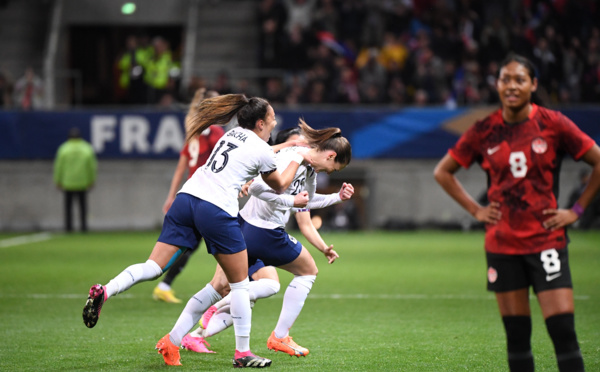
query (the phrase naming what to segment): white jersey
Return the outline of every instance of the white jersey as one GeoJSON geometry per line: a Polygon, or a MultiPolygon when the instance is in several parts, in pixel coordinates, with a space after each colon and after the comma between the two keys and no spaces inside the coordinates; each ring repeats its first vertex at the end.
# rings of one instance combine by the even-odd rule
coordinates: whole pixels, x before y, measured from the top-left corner
{"type": "MultiPolygon", "coordinates": [[[[298,168],[291,184],[284,192],[282,196],[288,195],[292,198],[292,203],[288,206],[272,202],[266,202],[252,195],[240,212],[240,215],[249,223],[255,226],[263,228],[272,229],[280,227],[284,228],[289,218],[289,210],[293,204],[293,196],[305,190],[309,193],[309,201],[314,196],[316,188],[316,173],[312,168],[301,164],[298,168]]],[[[276,155],[277,168],[281,171],[285,170],[300,149],[297,147],[287,147],[278,152],[276,155]]],[[[250,195],[254,189],[261,189],[268,188],[262,179],[256,178],[250,188],[250,195]]]]}
{"type": "Polygon", "coordinates": [[[272,148],[252,131],[237,126],[223,135],[213,150],[207,162],[193,174],[191,178],[185,183],[179,192],[190,194],[213,204],[235,217],[239,210],[238,195],[243,185],[260,174],[270,173],[276,170],[277,166],[272,148]]]}

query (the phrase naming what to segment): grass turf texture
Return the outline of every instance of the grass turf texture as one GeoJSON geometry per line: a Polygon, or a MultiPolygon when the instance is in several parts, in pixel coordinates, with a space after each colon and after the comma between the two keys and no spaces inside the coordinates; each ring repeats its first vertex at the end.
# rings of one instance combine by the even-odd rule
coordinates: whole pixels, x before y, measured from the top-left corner
{"type": "MultiPolygon", "coordinates": [[[[300,316],[291,332],[294,340],[312,351],[307,358],[294,358],[282,353],[273,353],[266,348],[266,340],[276,324],[284,291],[291,278],[290,273],[279,271],[283,289],[277,296],[257,302],[253,314],[251,345],[254,353],[273,359],[271,370],[360,371],[507,371],[504,335],[494,296],[485,290],[486,272],[482,233],[420,231],[410,232],[324,233],[325,241],[334,245],[341,258],[331,266],[314,248],[309,248],[320,268],[320,274],[300,316]]],[[[174,288],[184,304],[168,304],[152,300],[151,293],[157,282],[141,283],[105,303],[98,326],[90,330],[83,325],[81,314],[89,287],[98,282],[104,284],[128,265],[146,260],[159,232],[119,232],[64,235],[55,235],[49,240],[14,246],[0,245],[0,333],[3,342],[0,351],[0,371],[76,370],[106,371],[230,370],[234,347],[233,329],[208,339],[216,354],[197,354],[182,350],[182,367],[167,367],[154,349],[156,342],[171,329],[187,299],[211,279],[216,261],[203,248],[192,257],[185,270],[174,282],[174,288]]],[[[600,289],[598,279],[600,233],[572,231],[570,253],[576,300],[576,326],[587,370],[600,371],[600,289]]],[[[557,371],[553,350],[536,300],[532,298],[533,346],[537,371],[557,371]]],[[[0,242],[16,234],[0,234],[0,242]]]]}

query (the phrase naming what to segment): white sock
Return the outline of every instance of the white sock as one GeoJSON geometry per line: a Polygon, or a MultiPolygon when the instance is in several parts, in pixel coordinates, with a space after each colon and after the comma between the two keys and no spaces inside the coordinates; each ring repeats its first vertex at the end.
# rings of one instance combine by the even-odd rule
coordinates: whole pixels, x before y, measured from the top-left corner
{"type": "Polygon", "coordinates": [[[198,322],[202,315],[212,304],[221,299],[221,297],[217,291],[208,283],[204,288],[193,296],[188,302],[170,333],[170,339],[175,345],[180,346],[183,338],[198,322]]]}
{"type": "Polygon", "coordinates": [[[282,308],[278,322],[274,331],[277,338],[282,338],[289,335],[289,331],[302,310],[304,303],[309,293],[316,278],[316,275],[307,275],[305,276],[295,276],[285,291],[282,308]]]}
{"type": "Polygon", "coordinates": [[[206,334],[205,330],[201,327],[200,326],[195,330],[190,333],[190,336],[195,337],[201,337],[203,338],[208,337],[206,334]]]}
{"type": "Polygon", "coordinates": [[[168,284],[162,281],[156,286],[161,290],[164,291],[169,291],[171,288],[172,287],[168,284]]]}
{"type": "Polygon", "coordinates": [[[255,301],[259,299],[266,298],[270,297],[278,293],[280,289],[280,283],[276,280],[264,278],[257,281],[253,281],[249,283],[249,295],[251,301],[255,301]]]}
{"type": "MultiPolygon", "coordinates": [[[[259,299],[263,298],[267,298],[272,296],[278,293],[280,289],[280,283],[272,279],[264,278],[257,281],[251,281],[248,286],[249,296],[250,301],[254,302],[259,299]]],[[[225,306],[230,305],[231,299],[231,294],[229,294],[220,301],[215,304],[216,309],[220,309],[225,306]]]]}
{"type": "Polygon", "coordinates": [[[206,329],[204,331],[204,337],[210,337],[223,331],[233,325],[233,320],[230,313],[230,305],[226,305],[223,307],[211,317],[206,329]]]}
{"type": "Polygon", "coordinates": [[[105,285],[107,296],[107,298],[116,295],[125,291],[137,283],[155,279],[162,275],[162,270],[158,264],[152,260],[147,260],[146,262],[132,265],[127,268],[105,285]]]}
{"type": "Polygon", "coordinates": [[[231,297],[230,311],[232,316],[235,333],[236,343],[236,350],[240,352],[250,351],[250,347],[249,343],[251,326],[251,310],[248,289],[249,283],[249,279],[247,278],[241,282],[235,283],[230,283],[231,291],[230,293],[231,297]]]}

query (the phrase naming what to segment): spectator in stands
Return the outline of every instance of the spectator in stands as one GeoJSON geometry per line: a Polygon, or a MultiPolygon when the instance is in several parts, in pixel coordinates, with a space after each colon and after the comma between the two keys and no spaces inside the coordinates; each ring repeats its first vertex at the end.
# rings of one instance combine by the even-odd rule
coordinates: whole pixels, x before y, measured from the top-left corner
{"type": "MultiPolygon", "coordinates": [[[[600,102],[600,47],[599,8],[592,6],[593,2],[534,1],[530,2],[474,1],[456,2],[427,0],[405,1],[322,0],[314,4],[307,0],[264,0],[259,7],[266,23],[261,22],[261,67],[279,67],[294,75],[306,74],[308,78],[300,80],[305,98],[313,95],[315,65],[325,66],[330,78],[320,80],[324,85],[323,103],[338,102],[336,83],[339,73],[331,70],[333,57],[324,60],[322,50],[332,48],[338,53],[346,53],[347,65],[361,69],[366,63],[369,50],[375,48],[380,51],[379,61],[387,70],[387,91],[392,85],[404,88],[413,95],[419,88],[427,92],[428,104],[442,104],[450,95],[458,106],[489,103],[498,103],[498,97],[490,87],[489,78],[502,56],[509,50],[525,55],[538,62],[540,77],[538,92],[541,98],[549,104],[564,102],[600,102]],[[327,40],[328,48],[318,41],[324,31],[333,37],[327,40]],[[301,13],[311,6],[315,9],[312,15],[301,13]],[[360,51],[355,67],[351,54],[360,51]],[[285,22],[285,30],[280,29],[285,22]],[[422,64],[423,58],[429,62],[422,64]]],[[[286,95],[291,102],[298,102],[299,81],[285,79],[286,95]]],[[[375,91],[373,84],[361,81],[361,95],[359,103],[372,102],[375,91]]],[[[392,96],[387,92],[388,102],[397,101],[407,94],[392,96]]]]}
{"type": "Polygon", "coordinates": [[[277,68],[282,67],[281,62],[281,52],[285,36],[284,27],[287,21],[287,12],[280,0],[262,0],[259,5],[257,20],[260,28],[259,47],[259,65],[264,68],[277,68]]]}
{"type": "Polygon", "coordinates": [[[138,43],[138,38],[134,35],[129,35],[126,40],[126,48],[118,61],[117,65],[119,72],[119,83],[120,93],[123,97],[122,100],[127,103],[134,104],[141,104],[146,102],[147,98],[147,87],[144,81],[144,75],[150,60],[153,54],[153,49],[143,48],[138,43]]]}
{"type": "Polygon", "coordinates": [[[27,67],[24,76],[17,80],[14,87],[14,101],[17,107],[17,108],[25,110],[33,110],[42,108],[44,103],[43,100],[43,82],[41,78],[35,74],[33,67],[27,67]]]}
{"type": "Polygon", "coordinates": [[[173,88],[173,82],[170,75],[171,69],[175,66],[169,44],[164,38],[159,36],[154,38],[152,42],[154,50],[153,56],[148,60],[144,76],[144,80],[149,88],[148,97],[148,103],[158,103],[163,95],[168,92],[169,88],[173,88]]]}
{"type": "Polygon", "coordinates": [[[0,73],[0,108],[6,109],[12,107],[12,89],[11,85],[8,80],[4,74],[0,73]]]}
{"type": "Polygon", "coordinates": [[[313,14],[316,6],[317,0],[282,0],[287,12],[288,17],[286,27],[287,32],[291,33],[294,29],[298,28],[302,32],[308,30],[312,23],[313,14]]]}
{"type": "Polygon", "coordinates": [[[68,140],[60,146],[57,152],[54,163],[54,181],[57,187],[64,192],[65,198],[64,210],[65,224],[65,230],[69,232],[73,231],[72,217],[73,201],[77,199],[79,206],[79,213],[81,225],[81,231],[87,231],[87,193],[93,186],[96,180],[97,172],[97,160],[92,146],[86,141],[82,139],[78,128],[74,127],[69,132],[68,140]]]}

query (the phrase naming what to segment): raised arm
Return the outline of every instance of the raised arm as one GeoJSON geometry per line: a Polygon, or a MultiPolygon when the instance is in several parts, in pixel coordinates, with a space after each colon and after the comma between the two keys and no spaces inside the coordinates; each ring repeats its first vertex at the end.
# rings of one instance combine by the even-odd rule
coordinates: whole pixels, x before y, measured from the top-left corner
{"type": "Polygon", "coordinates": [[[299,166],[305,159],[306,153],[304,152],[298,152],[294,157],[286,169],[281,173],[277,170],[270,173],[261,175],[266,184],[270,186],[275,192],[280,193],[284,192],[290,185],[294,178],[299,166]]]}

